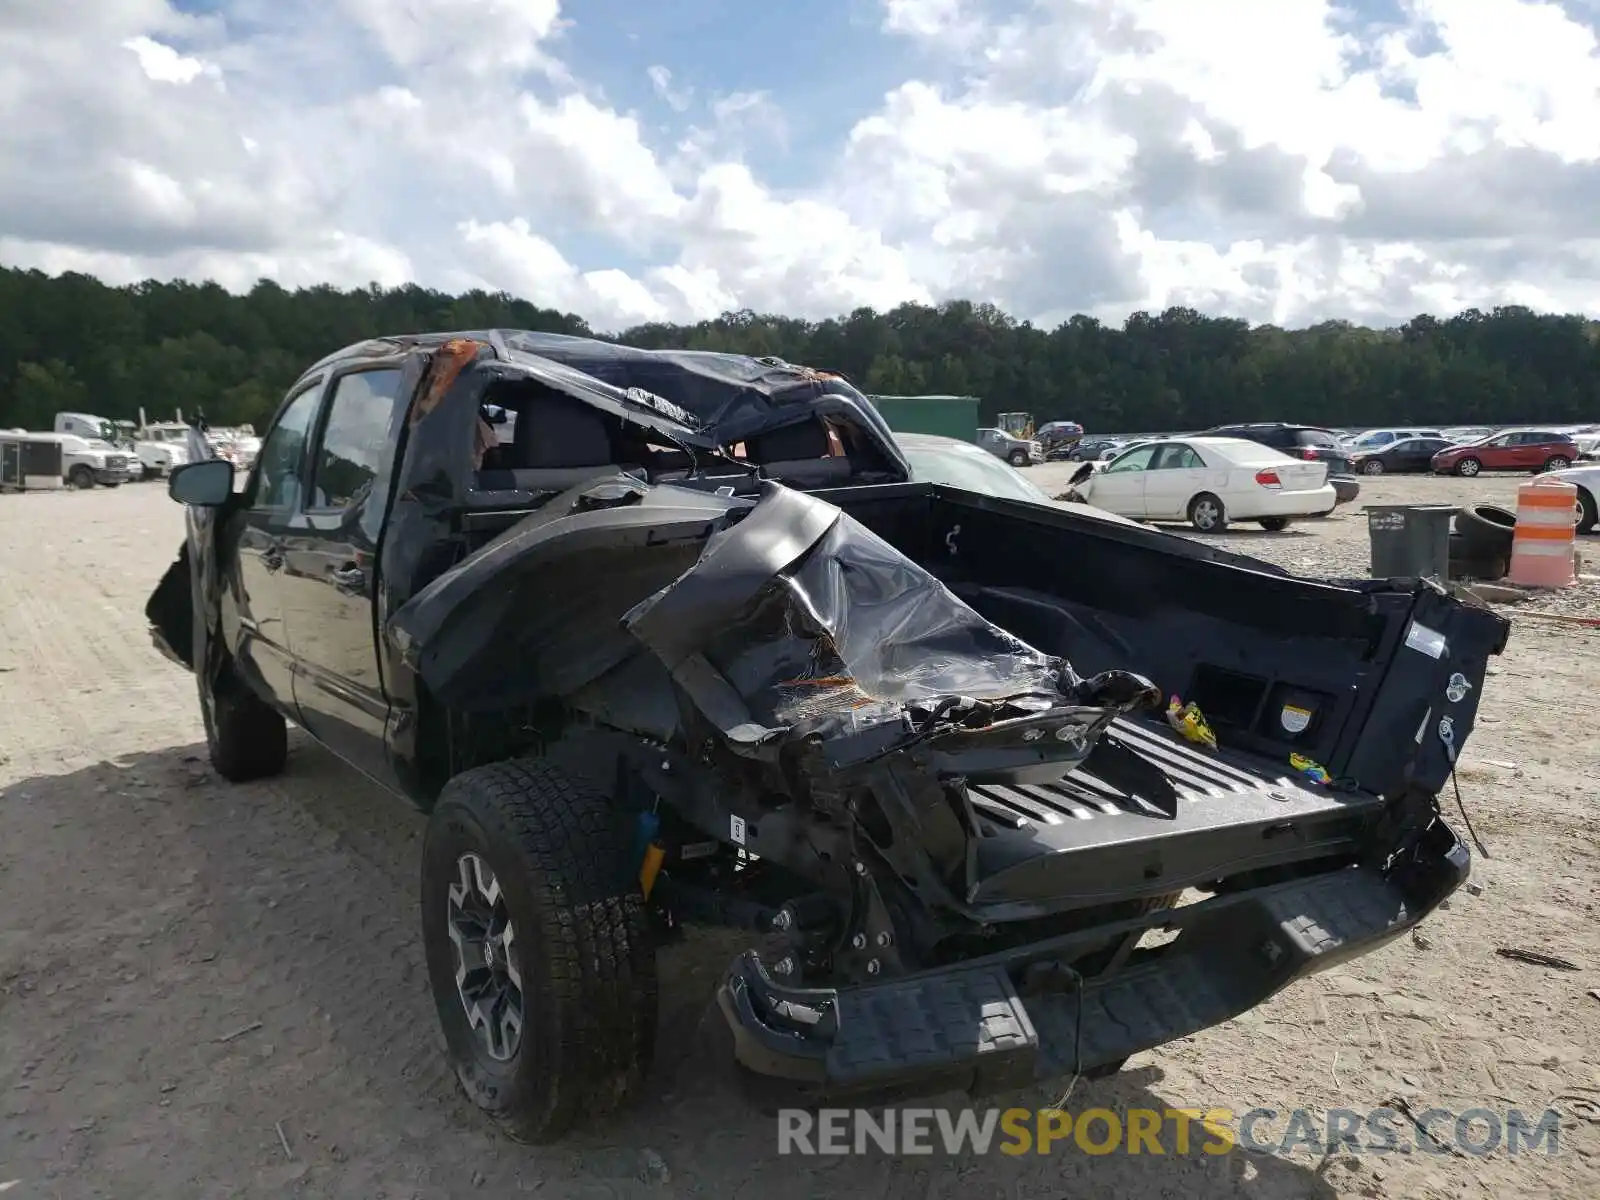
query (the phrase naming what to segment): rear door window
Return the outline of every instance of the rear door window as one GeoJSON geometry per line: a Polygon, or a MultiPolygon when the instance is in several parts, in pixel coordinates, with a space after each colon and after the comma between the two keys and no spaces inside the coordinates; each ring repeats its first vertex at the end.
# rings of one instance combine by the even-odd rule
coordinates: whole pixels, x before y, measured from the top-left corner
{"type": "Polygon", "coordinates": [[[350,373],[337,378],[316,457],[312,482],[314,503],[309,508],[344,510],[362,502],[380,470],[399,393],[401,371],[393,368],[350,373]]]}
{"type": "Polygon", "coordinates": [[[1193,448],[1183,444],[1172,444],[1161,447],[1151,469],[1158,470],[1203,469],[1204,465],[1193,448]]]}

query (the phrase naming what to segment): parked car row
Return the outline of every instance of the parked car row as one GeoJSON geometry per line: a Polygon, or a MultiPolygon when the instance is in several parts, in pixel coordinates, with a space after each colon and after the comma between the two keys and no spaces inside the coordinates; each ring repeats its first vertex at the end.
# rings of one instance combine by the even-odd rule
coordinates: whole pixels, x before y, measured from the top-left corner
{"type": "Polygon", "coordinates": [[[1439,434],[1403,437],[1351,455],[1352,469],[1367,476],[1388,473],[1449,473],[1471,478],[1486,470],[1560,471],[1581,458],[1581,451],[1571,436],[1542,430],[1506,430],[1466,444],[1455,443],[1439,434]]]}
{"type": "Polygon", "coordinates": [[[1084,466],[1072,477],[1074,497],[1122,517],[1155,521],[1185,521],[1204,532],[1220,531],[1234,520],[1252,520],[1269,530],[1280,530],[1297,518],[1324,516],[1359,493],[1357,474],[1371,477],[1389,472],[1450,473],[1469,478],[1489,470],[1513,470],[1578,475],[1580,524],[1587,532],[1600,520],[1600,466],[1584,463],[1573,435],[1549,430],[1503,430],[1464,444],[1455,443],[1441,430],[1402,428],[1375,430],[1341,441],[1332,431],[1312,426],[1275,422],[1220,426],[1201,434],[1126,440],[1084,438],[1078,448],[1084,466]]]}

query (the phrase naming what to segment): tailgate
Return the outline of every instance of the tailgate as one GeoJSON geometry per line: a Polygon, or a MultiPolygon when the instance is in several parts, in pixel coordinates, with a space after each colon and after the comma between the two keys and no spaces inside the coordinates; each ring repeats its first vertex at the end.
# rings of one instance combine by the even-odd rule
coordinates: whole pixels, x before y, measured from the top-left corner
{"type": "Polygon", "coordinates": [[[1068,908],[1181,890],[1243,871],[1353,852],[1362,829],[1384,804],[1372,793],[1315,786],[1264,758],[1233,751],[1205,752],[1187,743],[1164,726],[1132,718],[1118,718],[1108,733],[1161,771],[1177,793],[1176,815],[1171,818],[1155,813],[1140,797],[1079,767],[1058,782],[1045,784],[973,783],[967,793],[979,819],[977,903],[1031,903],[1068,908]]]}

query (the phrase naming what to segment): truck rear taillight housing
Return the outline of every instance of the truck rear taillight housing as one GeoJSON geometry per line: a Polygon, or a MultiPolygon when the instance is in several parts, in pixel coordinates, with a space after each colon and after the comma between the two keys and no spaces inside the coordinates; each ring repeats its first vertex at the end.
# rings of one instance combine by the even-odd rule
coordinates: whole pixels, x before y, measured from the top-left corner
{"type": "Polygon", "coordinates": [[[1262,487],[1270,489],[1280,489],[1282,485],[1281,479],[1275,470],[1269,469],[1262,469],[1255,474],[1255,482],[1262,487]]]}

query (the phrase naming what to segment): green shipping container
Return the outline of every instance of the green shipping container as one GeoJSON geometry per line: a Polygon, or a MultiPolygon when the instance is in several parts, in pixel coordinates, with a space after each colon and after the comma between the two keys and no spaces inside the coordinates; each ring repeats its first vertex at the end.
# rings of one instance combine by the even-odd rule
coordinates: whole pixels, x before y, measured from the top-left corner
{"type": "Polygon", "coordinates": [[[930,434],[948,437],[970,443],[975,441],[979,418],[980,401],[978,397],[946,395],[896,396],[868,396],[893,432],[930,434]]]}

